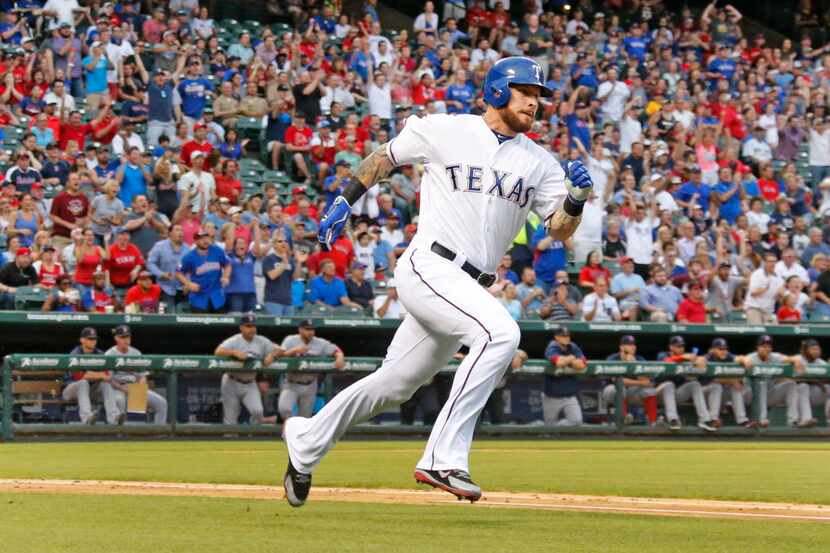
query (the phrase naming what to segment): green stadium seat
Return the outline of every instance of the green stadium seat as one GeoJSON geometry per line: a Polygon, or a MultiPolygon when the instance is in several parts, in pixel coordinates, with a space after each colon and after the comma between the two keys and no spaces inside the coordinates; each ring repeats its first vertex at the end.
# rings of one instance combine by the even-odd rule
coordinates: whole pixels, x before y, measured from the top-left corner
{"type": "Polygon", "coordinates": [[[50,293],[50,289],[42,287],[35,286],[33,287],[18,287],[15,294],[15,309],[21,311],[31,311],[40,310],[50,293]]]}
{"type": "Polygon", "coordinates": [[[740,310],[731,310],[727,315],[727,321],[734,323],[746,323],[746,315],[744,311],[740,310]]]}

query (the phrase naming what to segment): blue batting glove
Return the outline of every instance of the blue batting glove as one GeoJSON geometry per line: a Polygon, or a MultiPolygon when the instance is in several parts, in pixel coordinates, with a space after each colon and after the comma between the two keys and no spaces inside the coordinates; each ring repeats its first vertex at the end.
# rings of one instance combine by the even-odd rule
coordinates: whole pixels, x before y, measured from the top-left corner
{"type": "Polygon", "coordinates": [[[330,250],[332,245],[338,238],[342,232],[351,212],[351,207],[346,199],[340,194],[334,201],[322,218],[319,225],[318,240],[323,246],[326,251],[330,250]]]}
{"type": "Polygon", "coordinates": [[[583,204],[591,194],[593,186],[593,182],[587,169],[581,161],[576,160],[574,161],[561,161],[560,163],[566,175],[565,183],[568,190],[568,194],[573,204],[583,204]]]}

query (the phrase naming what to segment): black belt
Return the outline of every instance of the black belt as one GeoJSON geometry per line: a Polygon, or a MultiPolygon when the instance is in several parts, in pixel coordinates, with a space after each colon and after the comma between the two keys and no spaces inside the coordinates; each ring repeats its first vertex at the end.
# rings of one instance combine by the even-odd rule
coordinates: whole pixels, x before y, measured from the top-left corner
{"type": "MultiPolygon", "coordinates": [[[[460,268],[473,278],[477,283],[486,288],[488,288],[494,284],[496,280],[496,275],[491,273],[484,273],[468,262],[466,260],[460,268]]],[[[430,247],[432,252],[450,261],[454,261],[457,256],[457,254],[436,241],[430,247]]]]}
{"type": "Polygon", "coordinates": [[[252,380],[247,380],[241,379],[236,376],[232,374],[228,373],[229,378],[230,378],[235,381],[242,384],[247,384],[254,383],[256,379],[252,380]]]}

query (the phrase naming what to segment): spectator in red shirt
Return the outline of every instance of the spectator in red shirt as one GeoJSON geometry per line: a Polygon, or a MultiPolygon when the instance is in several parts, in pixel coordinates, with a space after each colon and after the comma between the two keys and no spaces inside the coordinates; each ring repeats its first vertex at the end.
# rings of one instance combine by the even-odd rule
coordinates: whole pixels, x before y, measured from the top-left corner
{"type": "Polygon", "coordinates": [[[61,112],[61,121],[59,146],[61,150],[66,150],[68,141],[72,140],[75,141],[79,149],[83,149],[87,137],[94,132],[91,124],[82,122],[82,114],[78,111],[72,111],[66,119],[64,112],[61,112]]]}
{"type": "Polygon", "coordinates": [[[134,283],[144,263],[144,259],[138,247],[130,242],[130,231],[123,226],[115,231],[115,242],[108,248],[109,255],[106,265],[109,272],[111,285],[118,291],[125,292],[134,283]]]}
{"type": "Polygon", "coordinates": [[[307,127],[305,114],[301,113],[295,114],[293,124],[289,126],[285,133],[285,146],[286,150],[292,153],[293,161],[301,175],[305,178],[306,183],[310,182],[311,178],[311,174],[309,170],[309,161],[308,154],[312,151],[311,140],[313,134],[311,128],[307,127]]]}
{"type": "Polygon", "coordinates": [[[414,104],[423,106],[430,100],[436,100],[441,99],[438,89],[435,87],[433,75],[428,72],[422,73],[422,75],[419,83],[414,87],[412,96],[414,104]]]}
{"type": "Polygon", "coordinates": [[[692,281],[689,285],[688,296],[679,305],[676,315],[676,321],[699,324],[703,324],[707,322],[707,308],[704,303],[703,294],[703,286],[697,281],[692,281]]]}
{"type": "Polygon", "coordinates": [[[472,44],[476,44],[478,40],[478,35],[481,27],[487,27],[490,23],[490,14],[486,9],[484,0],[477,0],[467,10],[466,16],[468,27],[467,31],[472,44]]]}
{"type": "Polygon", "coordinates": [[[780,188],[778,182],[775,180],[774,169],[771,163],[765,163],[760,169],[760,176],[757,182],[758,187],[763,198],[769,202],[775,202],[780,194],[780,188]]]}
{"type": "Polygon", "coordinates": [[[124,302],[126,312],[130,312],[153,313],[157,313],[161,292],[160,286],[152,282],[152,275],[148,270],[143,270],[138,273],[137,280],[137,284],[128,289],[124,302]]]}
{"type": "Polygon", "coordinates": [[[611,271],[601,265],[602,259],[602,252],[599,250],[594,250],[589,253],[585,261],[585,264],[580,271],[578,279],[579,286],[585,288],[593,289],[595,281],[597,277],[604,277],[609,283],[611,279],[611,271]]]}
{"type": "Polygon", "coordinates": [[[80,191],[80,178],[78,172],[71,172],[68,176],[64,191],[53,199],[49,216],[53,223],[53,244],[58,248],[71,244],[70,234],[73,229],[85,227],[89,221],[89,198],[80,191]]]}
{"type": "MultiPolygon", "coordinates": [[[[93,137],[95,141],[104,144],[110,144],[119,130],[121,122],[120,118],[112,114],[111,109],[111,103],[107,102],[102,107],[95,119],[92,120],[90,124],[93,132],[93,137]]],[[[79,145],[83,150],[83,144],[79,145]]]]}
{"type": "Polygon", "coordinates": [[[216,196],[220,198],[224,197],[228,199],[232,205],[237,205],[242,191],[242,183],[237,177],[239,166],[235,160],[226,160],[222,163],[221,170],[221,174],[215,176],[215,184],[216,196]]]}
{"type": "Polygon", "coordinates": [[[327,174],[329,169],[334,166],[337,147],[336,137],[331,133],[330,124],[328,120],[323,119],[318,125],[318,132],[312,139],[310,143],[312,147],[311,152],[312,161],[317,165],[320,181],[322,182],[327,174]]]}
{"type": "Polygon", "coordinates": [[[189,167],[191,166],[191,156],[196,151],[200,151],[204,153],[206,159],[209,157],[214,147],[207,141],[208,129],[205,125],[197,124],[194,128],[194,135],[193,139],[187,142],[182,146],[181,153],[181,159],[183,163],[189,167]]]}

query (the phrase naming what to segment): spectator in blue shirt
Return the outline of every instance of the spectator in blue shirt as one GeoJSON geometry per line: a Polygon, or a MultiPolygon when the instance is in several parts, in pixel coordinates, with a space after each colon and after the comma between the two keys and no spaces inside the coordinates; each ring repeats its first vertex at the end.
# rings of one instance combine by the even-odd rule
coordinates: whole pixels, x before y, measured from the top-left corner
{"type": "Polygon", "coordinates": [[[321,306],[332,307],[346,306],[360,308],[358,304],[349,299],[347,290],[344,281],[335,275],[335,265],[333,261],[326,259],[320,263],[320,274],[311,281],[310,286],[311,290],[309,300],[313,303],[321,306]]]}
{"type": "MultiPolygon", "coordinates": [[[[253,231],[253,238],[251,251],[248,250],[248,241],[244,238],[238,237],[233,240],[233,249],[229,257],[229,261],[232,268],[230,281],[225,291],[227,296],[228,308],[231,313],[243,313],[255,311],[257,302],[254,275],[254,269],[257,259],[262,256],[260,227],[257,223],[252,225],[253,231]]],[[[237,205],[234,209],[240,209],[237,205]]]]}
{"type": "Polygon", "coordinates": [[[114,178],[120,183],[119,199],[126,205],[132,205],[133,199],[137,196],[146,195],[148,183],[152,182],[152,177],[143,163],[141,157],[141,151],[136,147],[131,147],[128,152],[127,156],[118,169],[114,178]]]}
{"type": "Polygon", "coordinates": [[[196,122],[202,118],[208,97],[212,95],[214,88],[212,81],[200,75],[201,63],[199,59],[194,57],[188,61],[186,76],[179,83],[177,87],[181,101],[181,109],[191,129],[196,122]]]}
{"type": "Polygon", "coordinates": [[[718,51],[717,56],[707,65],[707,76],[711,79],[710,84],[713,89],[717,85],[717,81],[721,78],[731,81],[736,71],[737,67],[736,63],[729,58],[729,47],[722,46],[718,51]]]}
{"type": "Polygon", "coordinates": [[[570,109],[570,113],[565,116],[565,122],[568,128],[571,148],[576,148],[575,140],[578,139],[582,144],[583,148],[590,148],[591,142],[590,133],[590,129],[588,124],[589,110],[588,104],[579,99],[580,94],[588,88],[581,86],[576,88],[569,98],[568,105],[570,109]]]}
{"type": "Polygon", "coordinates": [[[532,237],[531,242],[532,247],[536,252],[533,267],[536,273],[539,284],[545,292],[545,294],[549,294],[555,280],[556,272],[566,267],[566,243],[556,240],[549,234],[546,225],[539,225],[536,229],[532,237]]]}
{"type": "Polygon", "coordinates": [[[109,102],[107,75],[107,71],[114,68],[112,64],[108,59],[102,43],[98,41],[94,41],[91,47],[91,54],[85,57],[82,61],[85,72],[86,81],[87,107],[90,111],[95,112],[103,105],[109,102]]]}
{"type": "Polygon", "coordinates": [[[472,103],[475,98],[475,94],[471,86],[467,82],[466,70],[460,69],[454,73],[454,83],[448,86],[445,96],[445,101],[448,113],[469,113],[472,103]]]}
{"type": "Polygon", "coordinates": [[[719,217],[728,221],[730,225],[734,225],[738,215],[742,213],[741,206],[741,201],[743,193],[743,187],[736,183],[732,182],[732,171],[728,167],[724,167],[719,170],[719,182],[712,189],[720,205],[719,217]]]}
{"type": "Polygon", "coordinates": [[[641,294],[640,301],[640,308],[648,314],[652,322],[664,322],[673,320],[683,296],[679,289],[670,283],[665,269],[658,267],[652,272],[653,282],[647,286],[641,294]]]}
{"type": "Polygon", "coordinates": [[[177,306],[186,302],[182,284],[176,278],[176,272],[184,257],[188,253],[189,249],[183,242],[184,233],[181,224],[174,224],[171,228],[168,238],[154,244],[147,257],[147,268],[155,278],[162,291],[160,301],[168,305],[173,312],[177,306]]]}
{"type": "Polygon", "coordinates": [[[643,31],[638,25],[634,24],[631,29],[631,36],[627,37],[623,40],[623,46],[627,54],[632,57],[641,62],[644,62],[648,47],[648,42],[647,38],[643,36],[643,31]]]}
{"type": "Polygon", "coordinates": [[[18,13],[10,9],[6,13],[4,17],[4,21],[0,22],[0,37],[4,43],[10,44],[19,45],[23,37],[22,32],[21,32],[25,27],[23,19],[18,20],[18,13]]]}
{"type": "Polygon", "coordinates": [[[209,233],[203,229],[195,233],[195,246],[189,253],[185,255],[176,276],[189,294],[189,300],[192,312],[209,313],[215,313],[222,312],[225,307],[226,299],[224,290],[230,282],[231,265],[223,249],[211,243],[212,239],[209,233]]]}
{"type": "Polygon", "coordinates": [[[691,180],[685,183],[674,193],[674,197],[678,205],[684,209],[687,215],[691,213],[691,208],[696,204],[701,205],[705,212],[708,208],[709,204],[709,197],[711,190],[710,186],[702,182],[702,173],[699,167],[695,166],[692,170],[691,180]]]}

